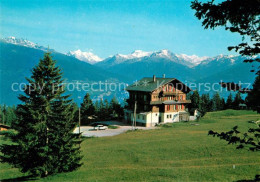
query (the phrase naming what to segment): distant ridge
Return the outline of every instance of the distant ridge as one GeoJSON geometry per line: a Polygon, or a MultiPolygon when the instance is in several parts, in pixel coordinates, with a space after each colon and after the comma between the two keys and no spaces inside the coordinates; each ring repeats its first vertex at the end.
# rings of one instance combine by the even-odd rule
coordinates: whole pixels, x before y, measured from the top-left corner
{"type": "Polygon", "coordinates": [[[7,38],[1,38],[1,41],[12,44],[17,45],[28,47],[41,50],[45,51],[49,51],[48,50],[53,52],[55,51],[54,49],[50,49],[32,42],[26,39],[13,37],[14,36],[11,36],[7,38]]]}

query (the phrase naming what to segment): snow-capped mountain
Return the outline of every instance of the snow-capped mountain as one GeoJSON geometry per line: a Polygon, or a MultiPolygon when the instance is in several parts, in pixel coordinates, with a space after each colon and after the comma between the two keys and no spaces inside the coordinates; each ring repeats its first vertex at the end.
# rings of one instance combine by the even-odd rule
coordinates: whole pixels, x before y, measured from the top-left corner
{"type": "Polygon", "coordinates": [[[166,49],[164,49],[159,51],[153,52],[154,53],[150,56],[152,57],[165,58],[170,59],[174,59],[175,57],[175,55],[170,51],[166,49]]]}
{"type": "MultiPolygon", "coordinates": [[[[246,57],[238,56],[219,55],[215,57],[201,57],[175,54],[165,49],[160,51],[148,52],[138,50],[126,55],[122,54],[118,54],[110,57],[102,61],[91,54],[87,54],[88,58],[90,57],[99,62],[93,65],[91,65],[72,56],[67,56],[57,52],[53,53],[54,58],[64,73],[64,78],[73,82],[77,80],[91,82],[105,81],[110,80],[110,81],[130,84],[135,80],[154,75],[161,78],[165,73],[167,77],[176,78],[183,81],[198,83],[219,83],[221,80],[226,82],[245,83],[253,83],[255,74],[251,72],[253,66],[256,68],[260,65],[255,63],[249,64],[242,63],[246,57]]],[[[24,80],[24,76],[31,76],[30,69],[36,65],[39,59],[42,58],[44,51],[40,50],[38,45],[27,40],[12,37],[0,40],[0,46],[1,52],[0,56],[1,64],[0,70],[2,78],[2,95],[7,96],[2,98],[2,102],[12,105],[17,103],[17,93],[10,91],[11,85],[15,82],[22,83],[24,80]],[[2,70],[9,70],[7,71],[1,71],[2,70]]],[[[103,97],[108,97],[114,95],[109,93],[105,94],[100,92],[94,93],[96,98],[103,97]]],[[[71,51],[76,55],[85,55],[80,51],[71,51]]],[[[73,98],[78,99],[78,93],[72,93],[73,98]]],[[[119,93],[124,92],[122,87],[119,93]]]]}
{"type": "Polygon", "coordinates": [[[69,51],[71,52],[67,53],[68,56],[72,56],[82,61],[92,64],[94,64],[103,60],[104,59],[102,59],[98,56],[94,54],[91,52],[84,52],[79,49],[75,51],[69,51]]]}
{"type": "Polygon", "coordinates": [[[147,52],[139,50],[137,50],[131,53],[126,55],[122,54],[117,54],[106,59],[101,62],[97,63],[97,66],[106,67],[110,67],[115,65],[124,63],[125,64],[129,64],[137,62],[147,61],[152,62],[162,61],[167,62],[172,62],[187,66],[189,67],[193,67],[197,65],[197,60],[201,59],[201,60],[205,59],[197,56],[193,60],[191,56],[190,59],[187,55],[185,60],[183,57],[178,57],[177,55],[166,49],[161,50],[153,52],[147,52]]]}
{"type": "Polygon", "coordinates": [[[140,58],[147,56],[149,56],[153,53],[151,52],[147,52],[140,50],[136,50],[130,54],[126,55],[122,54],[117,54],[117,57],[121,57],[125,59],[129,59],[140,58]]]}
{"type": "Polygon", "coordinates": [[[196,55],[191,55],[191,56],[184,54],[174,54],[180,59],[182,59],[189,62],[194,63],[192,64],[197,65],[199,64],[203,61],[209,58],[209,57],[206,56],[200,57],[196,55]]]}
{"type": "Polygon", "coordinates": [[[236,63],[238,59],[241,61],[241,59],[239,59],[239,56],[227,55],[220,54],[220,55],[213,57],[208,57],[200,62],[198,65],[198,66],[202,65],[215,64],[234,64],[236,63]]]}
{"type": "Polygon", "coordinates": [[[36,43],[34,43],[26,39],[21,38],[17,38],[12,36],[11,37],[5,38],[1,38],[1,40],[7,43],[15,44],[16,45],[28,47],[38,49],[45,51],[50,50],[50,51],[54,51],[54,49],[49,49],[43,46],[41,46],[36,43]]]}

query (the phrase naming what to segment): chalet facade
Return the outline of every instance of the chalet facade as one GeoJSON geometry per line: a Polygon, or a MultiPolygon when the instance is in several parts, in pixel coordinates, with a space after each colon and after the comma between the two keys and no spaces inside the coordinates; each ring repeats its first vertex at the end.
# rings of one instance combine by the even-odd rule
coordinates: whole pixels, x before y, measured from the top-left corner
{"type": "Polygon", "coordinates": [[[192,90],[184,84],[178,80],[174,78],[165,78],[165,75],[161,78],[157,78],[154,76],[151,78],[144,78],[129,86],[125,89],[129,92],[129,99],[127,99],[128,107],[125,111],[125,120],[129,123],[136,121],[137,125],[141,125],[149,127],[161,123],[177,122],[187,120],[189,119],[189,115],[186,108],[187,104],[192,103],[186,99],[186,94],[192,90]]]}

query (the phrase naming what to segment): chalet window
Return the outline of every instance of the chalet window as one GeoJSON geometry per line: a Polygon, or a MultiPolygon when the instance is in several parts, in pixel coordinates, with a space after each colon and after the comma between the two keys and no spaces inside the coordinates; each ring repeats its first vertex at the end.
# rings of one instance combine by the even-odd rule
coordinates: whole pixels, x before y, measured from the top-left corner
{"type": "Polygon", "coordinates": [[[144,109],[145,111],[149,108],[148,107],[147,105],[144,105],[144,109]]]}
{"type": "Polygon", "coordinates": [[[180,96],[180,100],[183,100],[183,96],[181,94],[180,96]]]}
{"type": "Polygon", "coordinates": [[[184,111],[184,105],[182,103],[182,108],[184,111]]]}
{"type": "Polygon", "coordinates": [[[139,115],[138,114],[137,119],[140,119],[139,115]]]}
{"type": "Polygon", "coordinates": [[[178,105],[178,109],[180,110],[181,109],[181,105],[178,105]]]}
{"type": "Polygon", "coordinates": [[[176,105],[172,106],[174,107],[174,110],[176,110],[176,105]]]}
{"type": "Polygon", "coordinates": [[[147,99],[147,95],[144,95],[144,101],[148,100],[147,99]]]}
{"type": "Polygon", "coordinates": [[[143,120],[145,120],[145,116],[143,116],[143,120]]]}

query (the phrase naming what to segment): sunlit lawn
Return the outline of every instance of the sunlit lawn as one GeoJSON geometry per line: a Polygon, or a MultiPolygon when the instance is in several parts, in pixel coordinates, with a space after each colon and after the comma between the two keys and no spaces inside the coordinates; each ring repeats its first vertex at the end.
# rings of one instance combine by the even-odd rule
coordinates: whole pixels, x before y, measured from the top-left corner
{"type": "MultiPolygon", "coordinates": [[[[92,138],[86,139],[82,144],[82,149],[84,156],[84,165],[76,171],[69,173],[64,173],[48,177],[40,180],[53,181],[223,181],[252,180],[257,173],[260,174],[260,153],[252,152],[245,150],[236,150],[235,146],[227,145],[227,142],[218,139],[207,135],[208,131],[212,129],[216,131],[227,131],[237,124],[240,130],[245,131],[250,127],[255,127],[255,125],[247,121],[259,120],[260,116],[251,111],[237,111],[229,110],[218,112],[208,113],[202,120],[197,123],[200,125],[191,125],[191,122],[183,123],[175,123],[169,126],[154,130],[128,132],[114,137],[92,138]]],[[[12,168],[7,164],[0,164],[0,179],[13,179],[24,176],[16,169],[12,168]]]]}

